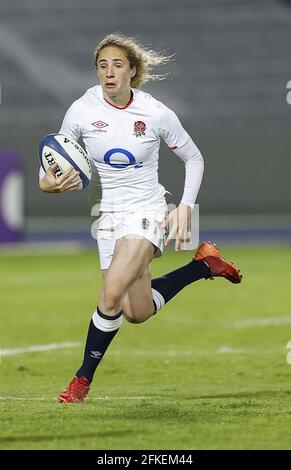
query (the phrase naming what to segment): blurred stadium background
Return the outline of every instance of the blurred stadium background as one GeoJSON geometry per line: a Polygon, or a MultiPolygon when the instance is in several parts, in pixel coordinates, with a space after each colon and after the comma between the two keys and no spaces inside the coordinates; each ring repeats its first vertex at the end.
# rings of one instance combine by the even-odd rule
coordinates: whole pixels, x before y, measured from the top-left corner
{"type": "MultiPolygon", "coordinates": [[[[1,94],[0,117],[0,238],[0,365],[0,449],[227,449],[290,448],[290,368],[286,362],[286,344],[290,350],[290,251],[291,247],[290,186],[291,164],[291,105],[287,103],[288,87],[291,93],[291,2],[286,0],[108,0],[104,2],[93,0],[0,0],[0,76],[1,94]],[[90,211],[96,195],[91,191],[52,195],[43,194],[38,187],[38,143],[45,134],[58,131],[63,115],[72,102],[97,81],[92,59],[95,44],[107,34],[116,31],[139,38],[143,44],[176,54],[175,60],[162,71],[171,73],[169,80],[146,85],[145,89],[174,109],[205,157],[206,171],[198,201],[200,205],[200,239],[211,239],[221,245],[224,254],[241,267],[244,277],[241,286],[234,286],[219,279],[214,282],[202,281],[187,288],[158,315],[141,327],[125,323],[101,366],[85,406],[59,407],[54,399],[68,382],[81,358],[89,317],[94,309],[101,281],[94,241],[90,235],[90,211]]],[[[167,201],[178,203],[183,188],[183,164],[163,145],[160,160],[160,180],[173,195],[167,201]]],[[[166,255],[152,263],[153,278],[189,262],[189,252],[175,253],[169,249],[166,255]]]]}
{"type": "MultiPolygon", "coordinates": [[[[2,0],[0,22],[1,97],[0,115],[1,151],[2,160],[6,150],[17,152],[24,176],[24,241],[75,240],[93,244],[90,235],[90,213],[92,202],[90,192],[54,196],[43,194],[38,190],[38,168],[37,153],[38,143],[44,134],[58,131],[63,116],[69,105],[89,87],[97,83],[92,57],[95,45],[105,34],[116,31],[139,38],[144,44],[178,54],[172,64],[165,69],[172,74],[167,81],[146,85],[144,89],[163,101],[175,110],[203,153],[206,163],[205,177],[199,197],[201,220],[201,237],[214,238],[218,241],[291,241],[290,199],[291,147],[290,131],[291,117],[291,106],[287,104],[287,84],[291,77],[291,13],[290,2],[271,0],[185,0],[178,2],[167,0],[141,2],[134,0],[97,2],[93,0],[65,0],[60,3],[55,0],[2,0]]],[[[172,194],[171,202],[179,202],[183,183],[183,165],[163,146],[160,161],[160,180],[172,194]]],[[[2,194],[2,206],[13,214],[11,223],[17,227],[21,223],[17,214],[20,210],[14,190],[11,198],[2,194]]]]}

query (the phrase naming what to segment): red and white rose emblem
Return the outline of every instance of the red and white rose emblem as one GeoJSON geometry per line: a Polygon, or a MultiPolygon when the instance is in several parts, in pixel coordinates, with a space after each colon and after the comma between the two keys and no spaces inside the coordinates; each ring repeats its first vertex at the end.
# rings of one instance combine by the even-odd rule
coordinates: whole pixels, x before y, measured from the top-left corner
{"type": "Polygon", "coordinates": [[[142,229],[147,230],[149,228],[150,222],[147,218],[142,218],[142,229]]]}
{"type": "Polygon", "coordinates": [[[145,135],[146,125],[143,121],[136,121],[134,124],[134,135],[137,137],[144,135],[145,135]]]}

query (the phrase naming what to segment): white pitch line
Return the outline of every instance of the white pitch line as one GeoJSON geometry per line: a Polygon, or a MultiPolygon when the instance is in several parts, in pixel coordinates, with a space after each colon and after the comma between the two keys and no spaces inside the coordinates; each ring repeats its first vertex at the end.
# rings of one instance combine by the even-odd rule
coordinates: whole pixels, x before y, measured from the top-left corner
{"type": "Polygon", "coordinates": [[[170,357],[191,357],[199,355],[204,355],[227,354],[240,354],[246,352],[246,350],[241,348],[231,348],[233,347],[223,345],[217,349],[212,350],[208,349],[202,350],[195,349],[191,350],[183,350],[177,351],[173,350],[165,351],[141,350],[137,350],[133,352],[132,351],[128,352],[128,351],[123,352],[119,351],[113,351],[108,354],[117,356],[121,355],[140,356],[152,356],[156,357],[160,356],[165,357],[163,356],[170,357]]]}
{"type": "MultiPolygon", "coordinates": [[[[216,349],[212,350],[208,349],[202,350],[172,350],[164,351],[160,350],[158,351],[149,349],[147,350],[125,351],[116,350],[108,353],[109,356],[136,356],[171,357],[190,357],[202,355],[229,354],[241,354],[247,351],[241,348],[234,348],[224,345],[216,349]]],[[[65,342],[61,343],[54,343],[43,345],[37,345],[11,349],[0,349],[0,358],[6,356],[11,356],[35,352],[45,352],[55,350],[76,348],[82,346],[82,343],[78,342],[65,342]]]]}
{"type": "Polygon", "coordinates": [[[246,349],[242,348],[234,348],[227,346],[221,346],[216,352],[216,354],[241,354],[246,352],[246,349]]]}
{"type": "Polygon", "coordinates": [[[9,356],[21,354],[33,352],[43,352],[60,349],[66,349],[78,347],[82,344],[78,342],[64,342],[62,343],[53,343],[45,345],[41,345],[29,346],[21,348],[7,349],[0,349],[0,357],[3,356],[9,356]]]}
{"type": "Polygon", "coordinates": [[[25,397],[14,397],[9,396],[5,397],[0,397],[0,401],[51,401],[52,399],[47,398],[33,397],[35,398],[25,397]]]}
{"type": "Polygon", "coordinates": [[[28,242],[16,244],[2,244],[0,248],[0,256],[5,257],[38,256],[49,256],[52,254],[62,254],[67,255],[74,254],[78,254],[84,251],[84,247],[81,243],[75,242],[65,241],[67,242],[38,242],[36,243],[28,242]]]}
{"type": "MultiPolygon", "coordinates": [[[[142,400],[146,399],[157,400],[164,400],[165,397],[149,396],[144,396],[114,397],[105,396],[101,397],[91,397],[85,400],[87,401],[85,402],[95,400],[93,401],[108,400],[142,400]]],[[[56,402],[57,400],[56,398],[36,397],[16,397],[8,396],[6,397],[0,397],[0,401],[47,401],[51,402],[52,401],[56,402]]]]}
{"type": "Polygon", "coordinates": [[[257,318],[249,319],[238,321],[230,325],[234,328],[239,328],[237,329],[244,328],[260,327],[271,326],[278,326],[286,324],[291,324],[291,316],[286,316],[282,317],[275,317],[257,318]]]}

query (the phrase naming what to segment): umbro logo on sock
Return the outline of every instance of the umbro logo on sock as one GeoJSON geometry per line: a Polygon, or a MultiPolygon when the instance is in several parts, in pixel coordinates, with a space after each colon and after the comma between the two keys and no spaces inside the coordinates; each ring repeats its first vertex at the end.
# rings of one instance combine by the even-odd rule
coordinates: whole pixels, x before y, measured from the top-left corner
{"type": "Polygon", "coordinates": [[[100,351],[91,351],[90,357],[98,359],[99,358],[103,355],[102,354],[100,351]]]}

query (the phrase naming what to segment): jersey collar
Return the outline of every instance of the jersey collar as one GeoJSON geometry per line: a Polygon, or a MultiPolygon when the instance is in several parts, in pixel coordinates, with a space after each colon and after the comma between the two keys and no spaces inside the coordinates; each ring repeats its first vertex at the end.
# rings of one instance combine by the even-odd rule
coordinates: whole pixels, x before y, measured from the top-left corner
{"type": "MultiPolygon", "coordinates": [[[[114,105],[111,103],[103,96],[103,98],[106,103],[112,107],[116,109],[122,110],[128,108],[131,104],[132,103],[134,98],[134,94],[132,90],[131,91],[131,97],[127,104],[123,107],[119,107],[114,105]]],[[[103,95],[103,91],[102,94],[103,95]]]]}

